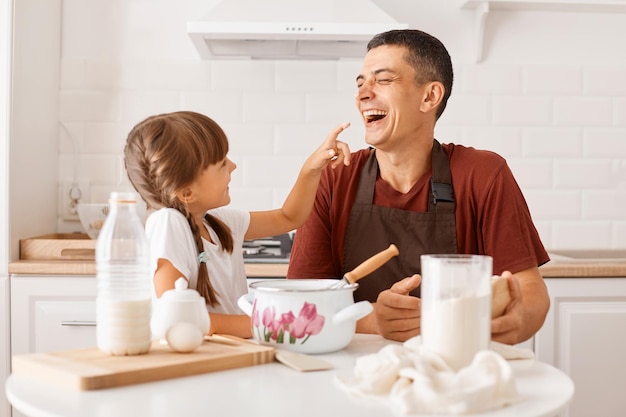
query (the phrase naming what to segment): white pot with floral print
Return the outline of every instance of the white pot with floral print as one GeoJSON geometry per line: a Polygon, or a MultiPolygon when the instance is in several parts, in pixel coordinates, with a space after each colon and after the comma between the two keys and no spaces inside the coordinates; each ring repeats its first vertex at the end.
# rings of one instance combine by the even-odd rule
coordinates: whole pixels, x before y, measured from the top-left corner
{"type": "Polygon", "coordinates": [[[351,340],[355,333],[357,321],[374,310],[369,301],[353,302],[353,292],[358,288],[358,284],[352,284],[339,288],[329,288],[336,280],[318,279],[275,280],[258,281],[250,284],[251,292],[239,299],[238,305],[251,319],[251,328],[254,339],[263,344],[298,352],[315,354],[333,352],[344,348],[351,340]]]}

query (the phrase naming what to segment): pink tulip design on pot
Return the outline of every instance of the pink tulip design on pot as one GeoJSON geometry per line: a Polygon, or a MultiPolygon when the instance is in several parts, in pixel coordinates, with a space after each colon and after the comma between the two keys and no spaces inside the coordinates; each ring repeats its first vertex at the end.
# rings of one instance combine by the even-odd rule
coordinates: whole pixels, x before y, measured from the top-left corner
{"type": "Polygon", "coordinates": [[[311,336],[319,334],[323,328],[325,321],[324,316],[318,314],[316,304],[305,302],[297,317],[290,311],[280,314],[276,319],[276,312],[273,306],[265,307],[260,315],[255,306],[251,321],[252,325],[266,342],[274,341],[277,343],[285,343],[285,334],[289,334],[288,340],[290,344],[295,344],[298,340],[302,339],[301,344],[305,343],[311,336]]]}
{"type": "Polygon", "coordinates": [[[252,309],[253,313],[251,317],[251,324],[253,328],[257,328],[260,326],[261,322],[259,316],[259,312],[256,306],[257,302],[256,298],[253,303],[253,307],[252,309]]]}
{"type": "Polygon", "coordinates": [[[323,328],[325,320],[324,316],[318,314],[317,309],[315,304],[305,302],[300,312],[291,325],[289,330],[290,332],[290,343],[295,343],[297,339],[304,338],[303,343],[305,343],[308,338],[313,335],[319,334],[323,328]]]}

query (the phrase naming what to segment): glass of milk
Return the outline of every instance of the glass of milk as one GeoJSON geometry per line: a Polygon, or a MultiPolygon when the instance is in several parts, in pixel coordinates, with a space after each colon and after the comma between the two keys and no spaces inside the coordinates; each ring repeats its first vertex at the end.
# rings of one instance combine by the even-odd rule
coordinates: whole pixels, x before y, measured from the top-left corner
{"type": "Polygon", "coordinates": [[[488,349],[490,340],[492,257],[477,255],[421,255],[421,273],[422,277],[421,290],[421,334],[424,347],[441,356],[453,370],[457,371],[470,364],[478,351],[488,349]]]}

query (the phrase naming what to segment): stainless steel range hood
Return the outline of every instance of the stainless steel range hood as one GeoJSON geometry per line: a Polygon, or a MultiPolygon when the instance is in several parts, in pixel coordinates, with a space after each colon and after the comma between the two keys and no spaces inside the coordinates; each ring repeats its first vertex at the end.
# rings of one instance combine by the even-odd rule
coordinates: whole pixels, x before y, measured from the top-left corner
{"type": "Polygon", "coordinates": [[[227,58],[288,59],[334,59],[356,57],[361,58],[365,55],[367,43],[374,34],[393,29],[408,28],[407,24],[399,23],[369,0],[224,0],[213,8],[202,21],[187,22],[187,31],[201,56],[208,59],[227,58]]]}

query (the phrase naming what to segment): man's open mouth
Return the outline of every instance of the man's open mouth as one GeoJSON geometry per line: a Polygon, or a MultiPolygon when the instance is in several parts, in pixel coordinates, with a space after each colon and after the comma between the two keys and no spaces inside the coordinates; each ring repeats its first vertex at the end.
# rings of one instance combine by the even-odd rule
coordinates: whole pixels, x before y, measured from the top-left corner
{"type": "Polygon", "coordinates": [[[387,112],[382,110],[367,110],[362,112],[363,116],[368,123],[377,121],[383,118],[387,115],[387,112]]]}

